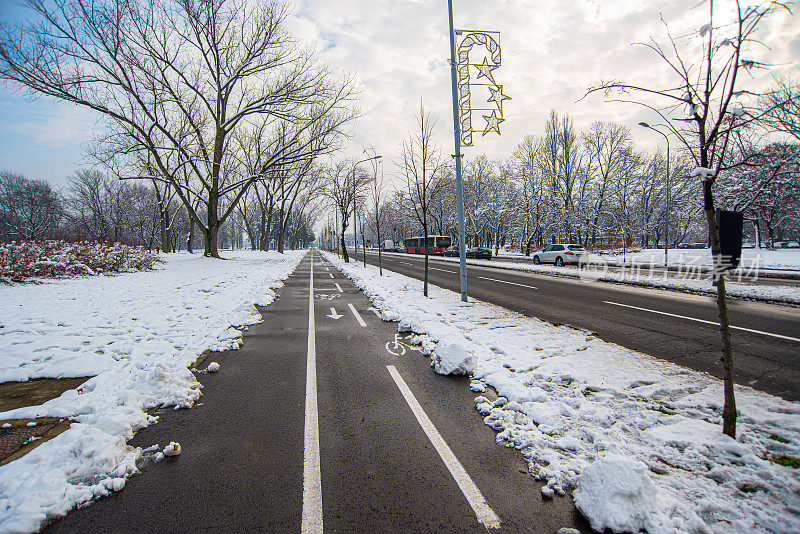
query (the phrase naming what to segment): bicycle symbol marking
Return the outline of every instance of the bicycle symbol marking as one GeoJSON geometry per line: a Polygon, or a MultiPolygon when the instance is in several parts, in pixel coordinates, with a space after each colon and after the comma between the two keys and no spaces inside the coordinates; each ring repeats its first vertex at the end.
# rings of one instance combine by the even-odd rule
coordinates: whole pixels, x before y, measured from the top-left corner
{"type": "Polygon", "coordinates": [[[322,300],[331,300],[336,298],[340,298],[340,294],[339,293],[335,293],[333,294],[316,294],[317,297],[322,300]]]}
{"type": "Polygon", "coordinates": [[[387,352],[395,356],[400,356],[405,355],[407,351],[411,351],[422,352],[421,350],[410,345],[400,340],[408,339],[412,336],[402,336],[399,334],[394,334],[394,340],[386,343],[385,347],[386,347],[387,352]]]}

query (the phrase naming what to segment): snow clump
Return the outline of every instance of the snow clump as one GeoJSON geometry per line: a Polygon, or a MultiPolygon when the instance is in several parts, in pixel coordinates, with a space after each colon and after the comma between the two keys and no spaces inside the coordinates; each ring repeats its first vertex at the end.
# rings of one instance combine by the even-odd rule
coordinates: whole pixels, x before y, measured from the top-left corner
{"type": "Polygon", "coordinates": [[[216,373],[220,368],[220,364],[216,362],[211,362],[207,367],[207,372],[212,373],[216,373]]]}
{"type": "Polygon", "coordinates": [[[465,375],[470,373],[474,370],[475,366],[474,358],[461,343],[454,343],[446,344],[443,342],[436,347],[435,351],[431,356],[431,365],[438,374],[447,375],[465,375]]]}
{"type": "Polygon", "coordinates": [[[180,444],[177,442],[172,442],[163,449],[164,456],[177,456],[181,454],[182,450],[180,444]]]}

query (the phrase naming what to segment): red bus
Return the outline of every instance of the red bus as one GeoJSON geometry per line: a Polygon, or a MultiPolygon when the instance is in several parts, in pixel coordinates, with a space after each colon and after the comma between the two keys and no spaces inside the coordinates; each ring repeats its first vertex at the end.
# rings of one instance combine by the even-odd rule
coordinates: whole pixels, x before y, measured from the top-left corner
{"type": "MultiPolygon", "coordinates": [[[[449,236],[428,236],[427,251],[429,255],[443,255],[445,249],[452,245],[452,238],[449,236]]],[[[424,237],[413,237],[404,240],[404,252],[414,254],[424,254],[425,252],[423,245],[424,237]]]]}

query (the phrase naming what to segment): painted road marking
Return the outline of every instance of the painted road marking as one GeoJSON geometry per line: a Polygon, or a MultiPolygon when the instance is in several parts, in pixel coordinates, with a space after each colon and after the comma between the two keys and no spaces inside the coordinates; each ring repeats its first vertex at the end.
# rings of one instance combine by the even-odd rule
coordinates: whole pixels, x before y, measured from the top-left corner
{"type": "Polygon", "coordinates": [[[437,451],[475,513],[479,522],[488,529],[500,527],[500,519],[489,506],[480,490],[470,477],[462,465],[428,417],[395,366],[389,364],[387,368],[402,394],[428,438],[437,451]]]}
{"type": "Polygon", "coordinates": [[[334,275],[332,273],[328,273],[330,277],[330,278],[334,278],[334,275]]]}
{"type": "Polygon", "coordinates": [[[479,276],[478,277],[478,278],[489,281],[508,284],[527,288],[537,290],[538,288],[533,286],[507,281],[496,279],[479,276]]]}
{"type": "Polygon", "coordinates": [[[340,293],[343,293],[343,291],[339,284],[337,283],[335,283],[335,286],[340,293]]]}
{"type": "Polygon", "coordinates": [[[381,318],[380,312],[375,308],[374,307],[370,307],[369,309],[368,307],[368,311],[372,311],[378,318],[381,318]]]}
{"type": "MultiPolygon", "coordinates": [[[[712,321],[704,320],[665,312],[639,307],[608,301],[604,301],[605,303],[617,306],[634,309],[667,316],[698,322],[715,326],[719,326],[720,323],[712,321]]],[[[758,330],[735,326],[731,325],[730,328],[742,331],[764,335],[777,338],[796,342],[800,342],[800,338],[782,335],[758,330]]]]}
{"type": "Polygon", "coordinates": [[[335,320],[344,316],[345,315],[339,314],[337,313],[334,307],[332,307],[330,308],[331,312],[327,317],[329,317],[335,319],[335,320]]]}
{"type": "Polygon", "coordinates": [[[367,326],[363,319],[358,312],[351,303],[348,303],[348,306],[354,315],[359,324],[363,327],[367,326]]]}
{"type": "Polygon", "coordinates": [[[449,270],[432,267],[427,267],[431,270],[433,270],[445,272],[453,274],[456,274],[460,271],[451,271],[449,270]]]}
{"type": "Polygon", "coordinates": [[[408,262],[404,262],[403,261],[399,262],[399,263],[407,265],[413,265],[415,264],[408,262]]]}
{"type": "Polygon", "coordinates": [[[319,435],[319,420],[317,399],[315,334],[314,294],[313,281],[313,251],[312,257],[309,286],[309,306],[306,392],[304,437],[303,495],[301,533],[306,534],[322,534],[323,530],[322,489],[319,435]]]}

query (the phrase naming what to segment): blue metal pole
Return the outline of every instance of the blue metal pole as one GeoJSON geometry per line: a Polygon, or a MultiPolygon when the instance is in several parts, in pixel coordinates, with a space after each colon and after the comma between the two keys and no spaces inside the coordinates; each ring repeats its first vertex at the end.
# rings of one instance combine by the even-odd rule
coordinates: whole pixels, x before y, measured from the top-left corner
{"type": "Polygon", "coordinates": [[[448,0],[451,76],[454,129],[455,152],[454,156],[455,162],[458,222],[459,233],[460,278],[461,298],[463,302],[468,302],[467,287],[467,279],[465,249],[465,233],[463,191],[461,168],[460,131],[457,79],[457,70],[454,26],[453,21],[453,15],[452,0],[448,0]]]}

